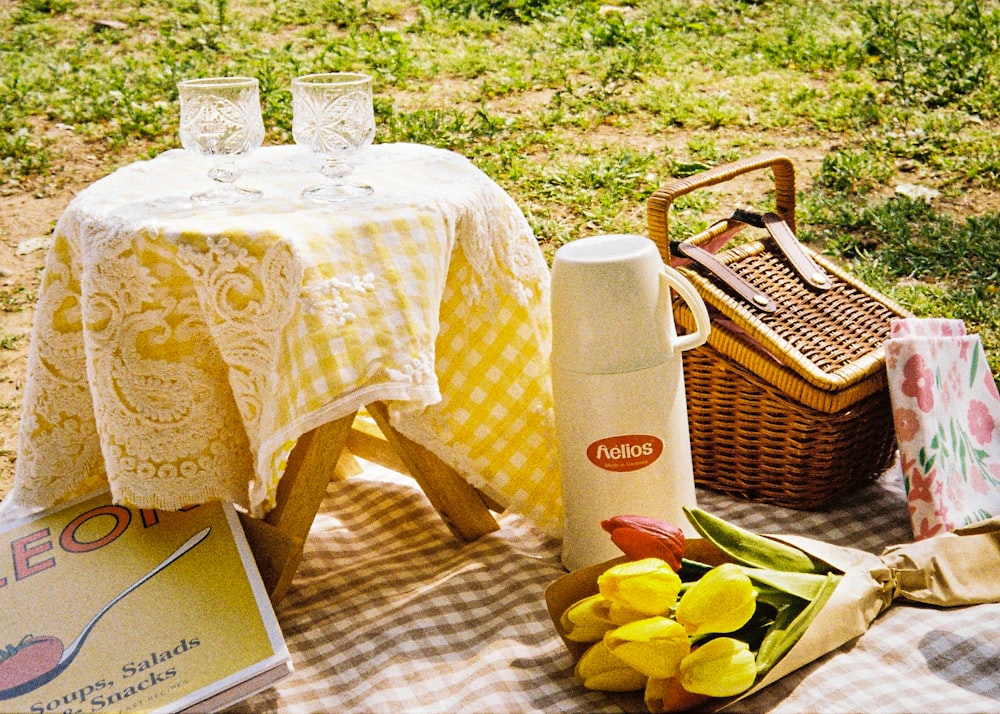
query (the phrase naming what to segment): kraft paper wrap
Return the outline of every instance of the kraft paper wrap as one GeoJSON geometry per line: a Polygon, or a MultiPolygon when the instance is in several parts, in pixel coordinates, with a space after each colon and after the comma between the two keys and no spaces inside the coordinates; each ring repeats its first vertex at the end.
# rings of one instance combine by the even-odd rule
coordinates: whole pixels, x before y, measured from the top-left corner
{"type": "Polygon", "coordinates": [[[749,696],[786,675],[864,634],[881,612],[898,600],[940,607],[955,607],[1000,601],[1000,579],[996,575],[1000,560],[1000,519],[995,518],[968,528],[912,543],[889,546],[879,556],[860,550],[837,546],[799,536],[769,536],[800,549],[845,574],[830,599],[798,642],[759,683],[739,699],[749,696]]]}
{"type": "MultiPolygon", "coordinates": [[[[864,634],[880,614],[897,600],[939,607],[955,607],[1000,601],[1000,579],[996,575],[1000,560],[1000,517],[914,543],[888,546],[880,556],[861,550],[833,545],[801,536],[773,535],[768,537],[794,546],[842,573],[843,577],[826,604],[794,647],[752,688],[736,699],[716,701],[712,709],[720,709],[752,695],[783,677],[864,634]]],[[[564,576],[546,591],[551,616],[559,632],[559,616],[565,607],[596,590],[596,576],[622,558],[564,576]]],[[[627,711],[646,711],[641,692],[609,696],[627,711]]],[[[721,561],[718,557],[706,557],[708,544],[703,541],[689,541],[685,556],[713,564],[721,561]]],[[[576,658],[582,654],[579,644],[565,641],[576,658]]]]}

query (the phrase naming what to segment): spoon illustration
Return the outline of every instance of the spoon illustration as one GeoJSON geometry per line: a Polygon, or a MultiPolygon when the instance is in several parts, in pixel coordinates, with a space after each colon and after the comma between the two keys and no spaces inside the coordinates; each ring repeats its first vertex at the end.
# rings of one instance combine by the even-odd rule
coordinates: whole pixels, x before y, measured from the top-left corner
{"type": "Polygon", "coordinates": [[[108,602],[86,625],[77,637],[64,650],[59,639],[47,636],[35,638],[30,635],[24,638],[12,654],[0,660],[0,693],[0,701],[20,696],[46,684],[64,671],[76,657],[84,642],[100,619],[116,604],[136,589],[196,546],[208,536],[211,528],[207,527],[191,537],[163,561],[108,602]]]}

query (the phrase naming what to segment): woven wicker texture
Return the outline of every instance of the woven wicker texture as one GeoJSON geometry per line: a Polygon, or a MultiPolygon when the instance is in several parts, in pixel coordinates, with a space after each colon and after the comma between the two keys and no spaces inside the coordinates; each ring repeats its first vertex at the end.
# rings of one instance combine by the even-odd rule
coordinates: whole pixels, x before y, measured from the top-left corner
{"type": "MultiPolygon", "coordinates": [[[[759,311],[698,265],[673,262],[695,285],[713,313],[713,329],[707,345],[686,352],[683,358],[695,478],[697,484],[750,499],[800,509],[821,509],[838,496],[876,478],[893,461],[895,444],[882,344],[889,335],[890,319],[908,314],[902,308],[809,250],[805,251],[830,277],[829,290],[815,290],[807,286],[769,236],[723,249],[715,256],[746,282],[778,304],[778,309],[770,313],[759,311]]],[[[750,171],[773,170],[776,211],[791,228],[795,226],[795,183],[791,160],[779,154],[769,154],[722,166],[662,187],[649,199],[649,233],[666,260],[671,260],[668,215],[672,201],[685,193],[725,182],[750,171]]],[[[713,251],[744,227],[727,219],[684,241],[713,251]]],[[[680,327],[690,330],[694,322],[683,302],[675,301],[675,316],[680,327]]]]}

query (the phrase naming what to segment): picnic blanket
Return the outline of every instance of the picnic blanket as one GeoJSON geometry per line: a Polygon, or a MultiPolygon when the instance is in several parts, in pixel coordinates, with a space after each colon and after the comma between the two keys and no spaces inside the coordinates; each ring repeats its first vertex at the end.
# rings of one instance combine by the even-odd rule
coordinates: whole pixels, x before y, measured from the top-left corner
{"type": "MultiPolygon", "coordinates": [[[[573,662],[553,629],[544,603],[544,589],[565,572],[559,562],[559,543],[516,513],[500,515],[501,530],[468,544],[454,539],[410,478],[373,465],[360,477],[332,483],[306,546],[304,560],[289,595],[276,609],[297,670],[291,677],[233,708],[238,712],[618,712],[605,695],[583,689],[573,677],[573,662]]],[[[1000,604],[946,610],[900,605],[885,612],[865,635],[733,707],[738,712],[1000,712],[1000,680],[994,675],[1000,652],[1000,604]]],[[[699,507],[758,532],[801,534],[878,553],[885,545],[912,540],[900,470],[895,466],[879,480],[824,512],[801,512],[734,499],[699,489],[699,507]]]]}

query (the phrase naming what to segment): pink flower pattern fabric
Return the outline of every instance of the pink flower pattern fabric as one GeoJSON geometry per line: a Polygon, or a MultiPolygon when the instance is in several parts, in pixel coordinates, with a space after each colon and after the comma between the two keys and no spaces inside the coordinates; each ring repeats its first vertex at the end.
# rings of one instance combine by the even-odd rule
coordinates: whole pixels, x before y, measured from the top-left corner
{"type": "Polygon", "coordinates": [[[1000,397],[979,336],[967,334],[963,321],[938,318],[910,318],[893,320],[891,337],[886,343],[886,361],[891,402],[913,533],[917,540],[1000,515],[1000,397]]]}

